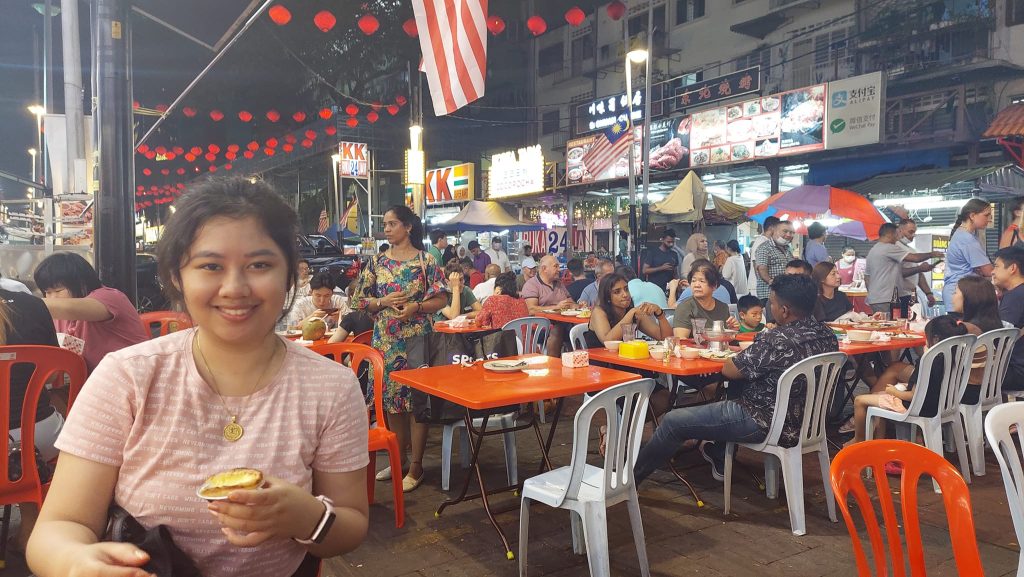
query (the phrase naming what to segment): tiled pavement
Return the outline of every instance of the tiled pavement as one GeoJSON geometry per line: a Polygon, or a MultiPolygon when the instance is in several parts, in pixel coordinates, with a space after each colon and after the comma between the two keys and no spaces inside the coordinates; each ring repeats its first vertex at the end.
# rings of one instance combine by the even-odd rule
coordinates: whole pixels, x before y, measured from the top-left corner
{"type": "MultiPolygon", "coordinates": [[[[722,484],[713,480],[707,466],[695,451],[682,454],[678,461],[701,494],[706,506],[698,510],[691,496],[668,473],[658,472],[641,486],[640,498],[652,576],[827,576],[856,575],[846,524],[829,522],[815,459],[805,459],[807,535],[800,538],[791,534],[784,498],[774,502],[760,493],[751,478],[738,470],[734,479],[733,512],[723,516],[722,484]]],[[[377,503],[371,507],[371,532],[357,552],[325,562],[322,577],[451,577],[516,576],[518,562],[508,560],[478,501],[452,506],[438,519],[433,512],[444,497],[439,487],[440,427],[432,430],[425,465],[428,477],[420,489],[406,495],[406,527],[395,529],[389,483],[377,483],[377,503]]],[[[978,540],[986,576],[1014,575],[1018,550],[997,464],[989,453],[988,475],[974,480],[971,491],[978,540]]],[[[529,575],[588,576],[586,558],[572,554],[568,513],[535,504],[531,509],[529,575]]],[[[956,576],[942,502],[926,482],[921,485],[921,515],[929,576],[956,576]]],[[[613,575],[640,575],[625,503],[609,510],[609,544],[613,575]]],[[[492,498],[497,507],[512,509],[497,516],[515,551],[518,547],[518,499],[510,494],[492,498]]],[[[520,475],[533,473],[540,459],[536,441],[529,431],[518,435],[520,475]]],[[[505,479],[501,442],[492,437],[484,448],[482,461],[497,485],[505,479]]],[[[572,418],[562,417],[551,456],[555,466],[569,463],[572,418]]],[[[761,456],[741,450],[738,459],[760,475],[761,456]]],[[[1,575],[29,575],[23,564],[13,557],[1,575]]],[[[597,431],[591,437],[591,455],[596,461],[597,431]]],[[[461,468],[453,471],[452,487],[458,485],[461,468]]]]}

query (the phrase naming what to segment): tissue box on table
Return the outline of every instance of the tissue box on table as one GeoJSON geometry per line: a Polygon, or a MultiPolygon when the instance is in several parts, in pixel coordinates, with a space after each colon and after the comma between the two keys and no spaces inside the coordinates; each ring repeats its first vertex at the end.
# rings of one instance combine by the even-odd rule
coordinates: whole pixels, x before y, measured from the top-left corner
{"type": "Polygon", "coordinates": [[[561,357],[563,366],[573,368],[585,367],[589,365],[589,353],[585,350],[577,350],[579,351],[564,352],[561,357]]]}

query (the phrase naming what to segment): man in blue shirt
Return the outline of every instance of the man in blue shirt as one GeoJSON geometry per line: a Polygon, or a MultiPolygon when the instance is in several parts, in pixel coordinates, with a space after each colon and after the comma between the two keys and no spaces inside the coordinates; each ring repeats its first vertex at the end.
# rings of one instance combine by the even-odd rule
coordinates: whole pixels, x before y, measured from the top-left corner
{"type": "Polygon", "coordinates": [[[817,222],[813,222],[807,229],[809,241],[804,249],[804,258],[812,267],[821,262],[831,261],[824,243],[826,236],[826,230],[825,226],[817,222]]]}
{"type": "Polygon", "coordinates": [[[613,262],[607,258],[600,258],[595,268],[595,281],[584,288],[582,293],[578,301],[580,304],[584,304],[592,308],[596,305],[598,298],[598,289],[600,281],[604,276],[613,272],[615,267],[613,262]]]}

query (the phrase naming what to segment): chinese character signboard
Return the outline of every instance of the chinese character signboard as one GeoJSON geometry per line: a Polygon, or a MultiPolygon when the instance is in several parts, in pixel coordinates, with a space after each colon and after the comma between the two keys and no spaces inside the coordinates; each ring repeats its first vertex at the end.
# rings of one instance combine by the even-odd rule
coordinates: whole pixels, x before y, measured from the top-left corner
{"type": "MultiPolygon", "coordinates": [[[[628,177],[628,162],[629,150],[628,146],[622,148],[621,152],[610,164],[602,161],[600,145],[606,145],[599,140],[606,138],[602,133],[567,141],[567,183],[574,184],[628,177]],[[594,175],[596,165],[598,171],[594,175]]],[[[650,167],[653,172],[681,169],[689,167],[689,116],[677,116],[672,118],[657,120],[650,123],[650,167]]],[[[642,167],[642,143],[643,127],[634,127],[634,165],[636,174],[640,174],[642,167]]]]}
{"type": "Polygon", "coordinates": [[[884,98],[883,78],[881,71],[828,83],[827,128],[827,149],[833,149],[879,143],[883,124],[882,109],[884,98]]]}
{"type": "Polygon", "coordinates": [[[426,171],[426,201],[428,205],[450,202],[472,200],[474,196],[474,163],[465,163],[452,166],[426,171]]]}
{"type": "MultiPolygon", "coordinates": [[[[617,121],[625,118],[628,113],[630,103],[625,93],[607,97],[577,106],[574,134],[581,135],[606,129],[617,121]]],[[[634,125],[638,124],[644,117],[645,101],[645,90],[636,89],[632,97],[632,113],[631,117],[634,125]]],[[[653,99],[651,112],[653,117],[659,117],[662,113],[662,95],[664,91],[664,85],[660,83],[652,86],[653,99]]]]}
{"type": "Polygon", "coordinates": [[[339,176],[343,178],[368,178],[367,144],[361,143],[339,142],[339,153],[340,159],[338,165],[339,176]]]}
{"type": "Polygon", "coordinates": [[[760,65],[730,74],[690,84],[676,86],[676,108],[682,109],[700,106],[722,100],[733,98],[737,96],[759,92],[761,88],[761,80],[760,65]]]}
{"type": "Polygon", "coordinates": [[[488,199],[494,199],[543,191],[544,185],[544,162],[543,153],[540,144],[515,150],[493,155],[488,181],[489,187],[487,193],[488,199]]]}

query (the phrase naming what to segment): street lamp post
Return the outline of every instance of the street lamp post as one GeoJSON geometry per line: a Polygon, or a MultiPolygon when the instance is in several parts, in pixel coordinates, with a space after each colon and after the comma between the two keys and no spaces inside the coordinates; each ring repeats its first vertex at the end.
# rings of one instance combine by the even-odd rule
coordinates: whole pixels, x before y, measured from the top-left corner
{"type": "MultiPolygon", "coordinates": [[[[647,50],[633,50],[628,53],[625,60],[627,111],[629,119],[627,125],[630,132],[629,136],[630,140],[628,159],[628,185],[630,205],[630,214],[629,223],[632,235],[631,267],[639,267],[639,254],[640,250],[636,209],[635,141],[633,141],[635,134],[633,127],[633,101],[632,78],[632,64],[644,64],[645,70],[645,76],[650,77],[647,65],[648,55],[647,50]]],[[[645,116],[643,127],[643,135],[647,135],[646,124],[647,119],[645,116]]],[[[645,170],[645,200],[647,191],[645,170]]],[[[646,145],[646,139],[642,139],[642,145],[646,145]]],[[[649,96],[644,101],[649,101],[649,96]]]]}
{"type": "MultiPolygon", "coordinates": [[[[43,146],[42,118],[46,113],[45,107],[35,104],[27,107],[29,112],[35,116],[37,129],[37,147],[34,149],[41,153],[44,160],[46,156],[43,146]]],[[[33,168],[34,174],[38,174],[42,176],[41,180],[45,183],[46,172],[42,166],[37,173],[35,163],[37,159],[37,155],[30,152],[33,158],[33,168]]],[[[32,181],[36,181],[35,175],[32,181]]]]}
{"type": "Polygon", "coordinates": [[[331,155],[332,167],[332,178],[334,189],[334,201],[336,208],[337,206],[339,242],[341,233],[340,226],[341,226],[340,222],[343,210],[341,199],[341,193],[339,185],[339,165],[341,158],[340,154],[336,153],[331,155]]]}

